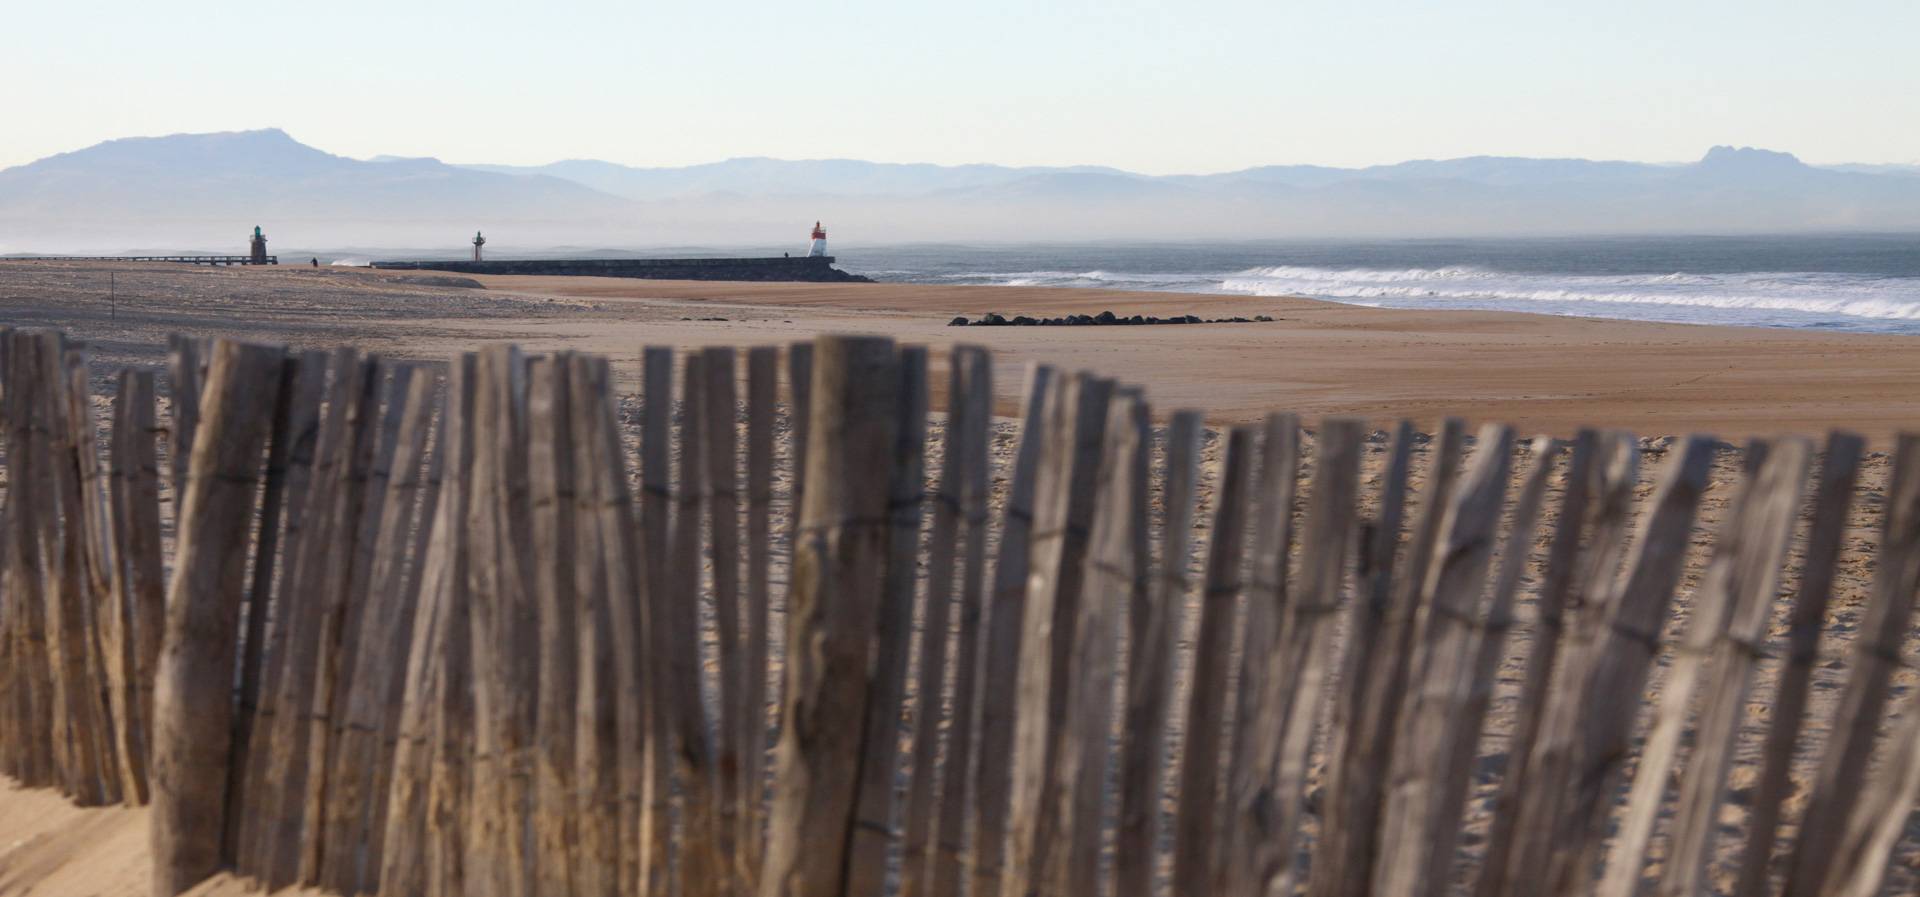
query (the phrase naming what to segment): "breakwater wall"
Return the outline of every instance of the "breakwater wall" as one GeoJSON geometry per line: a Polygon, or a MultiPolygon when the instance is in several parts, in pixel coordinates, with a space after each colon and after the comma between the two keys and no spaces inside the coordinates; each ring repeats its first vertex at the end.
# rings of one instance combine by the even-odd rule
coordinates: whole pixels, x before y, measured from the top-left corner
{"type": "Polygon", "coordinates": [[[832,256],[810,257],[637,259],[535,259],[472,261],[468,260],[376,261],[371,265],[379,270],[429,270],[476,274],[619,277],[648,279],[779,282],[873,282],[868,278],[835,269],[832,256]]]}

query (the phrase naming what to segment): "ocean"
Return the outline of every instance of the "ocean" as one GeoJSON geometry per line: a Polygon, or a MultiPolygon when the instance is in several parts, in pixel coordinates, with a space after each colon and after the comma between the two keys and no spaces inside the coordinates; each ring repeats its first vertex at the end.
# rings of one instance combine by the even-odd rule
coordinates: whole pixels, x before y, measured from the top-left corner
{"type": "MultiPolygon", "coordinates": [[[[1299,295],[1358,305],[1421,309],[1485,309],[1653,321],[1920,334],[1920,235],[1824,235],[1820,236],[1654,237],[1124,244],[916,245],[869,248],[836,244],[839,267],[884,281],[1082,287],[1271,296],[1299,295]]],[[[956,309],[954,313],[978,313],[994,309],[956,309]]]]}

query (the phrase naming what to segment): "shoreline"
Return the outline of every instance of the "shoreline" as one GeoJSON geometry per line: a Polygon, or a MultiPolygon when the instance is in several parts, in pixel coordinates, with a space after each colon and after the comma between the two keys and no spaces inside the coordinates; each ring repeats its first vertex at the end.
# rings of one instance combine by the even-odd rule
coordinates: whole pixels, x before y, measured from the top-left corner
{"type": "Polygon", "coordinates": [[[1357,414],[1380,426],[1404,415],[1429,431],[1447,414],[1566,437],[1583,425],[1627,429],[1645,437],[1707,432],[1724,439],[1850,429],[1880,444],[1919,422],[1920,336],[1594,318],[1529,312],[1379,308],[1307,298],[1067,287],[899,284],[846,285],[567,282],[564,278],[479,278],[490,289],[614,303],[697,303],[701,309],[776,307],[830,314],[859,309],[877,331],[943,348],[958,342],[982,343],[998,353],[1002,410],[1010,410],[1018,390],[1016,361],[1039,360],[1069,368],[1086,368],[1144,384],[1159,413],[1177,407],[1200,407],[1215,424],[1254,422],[1269,409],[1286,408],[1310,418],[1325,414],[1357,414]],[[1207,317],[1271,315],[1273,323],[1094,328],[946,327],[952,316],[1097,314],[1108,309],[1117,314],[1196,314],[1207,317]]]}
{"type": "MultiPolygon", "coordinates": [[[[490,341],[515,340],[536,352],[559,348],[609,355],[621,390],[634,389],[641,345],[782,344],[826,332],[870,332],[931,346],[939,369],[949,345],[975,342],[994,350],[1000,409],[1012,410],[1029,360],[1097,372],[1145,387],[1159,417],[1176,408],[1200,408],[1214,425],[1252,422],[1274,408],[1294,411],[1309,420],[1332,413],[1365,417],[1377,428],[1406,416],[1426,430],[1447,414],[1565,436],[1582,426],[1625,428],[1645,437],[1704,432],[1732,442],[1750,436],[1852,429],[1884,448],[1893,434],[1920,421],[1920,336],[1630,321],[1520,312],[1386,309],[1309,299],[1081,288],[955,285],[686,282],[595,278],[467,275],[482,290],[419,277],[339,268],[190,269],[185,266],[85,263],[0,263],[0,305],[14,326],[59,327],[93,343],[102,362],[154,364],[168,332],[285,342],[306,349],[348,344],[410,360],[434,361],[490,341]],[[1275,317],[1274,323],[1131,327],[948,327],[954,316],[1097,314],[1108,309],[1117,314],[1275,317]],[[117,304],[109,305],[108,272],[117,276],[117,304]]],[[[946,374],[934,371],[937,409],[946,374]]]]}

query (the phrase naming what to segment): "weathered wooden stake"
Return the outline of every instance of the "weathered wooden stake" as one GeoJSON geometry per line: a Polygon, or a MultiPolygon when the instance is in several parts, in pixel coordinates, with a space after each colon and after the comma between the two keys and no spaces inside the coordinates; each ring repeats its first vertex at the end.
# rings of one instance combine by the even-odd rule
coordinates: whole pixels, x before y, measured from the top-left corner
{"type": "Polygon", "coordinates": [[[1404,567],[1397,565],[1415,437],[1411,421],[1399,422],[1373,519],[1366,523],[1359,549],[1359,594],[1350,613],[1348,646],[1341,663],[1340,692],[1335,695],[1329,731],[1326,817],[1321,836],[1315,843],[1309,892],[1313,897],[1360,897],[1365,893],[1378,850],[1379,824],[1400,709],[1412,659],[1423,576],[1459,458],[1463,429],[1460,420],[1446,419],[1429,461],[1427,483],[1418,505],[1420,513],[1404,567]]]}
{"type": "Polygon", "coordinates": [[[1266,827],[1273,817],[1280,738],[1290,686],[1278,665],[1283,623],[1291,596],[1289,586],[1300,453],[1298,421],[1291,415],[1275,414],[1265,420],[1251,561],[1251,576],[1242,623],[1241,670],[1235,713],[1236,724],[1228,768],[1224,845],[1219,859],[1221,893],[1257,893],[1283,863],[1270,850],[1277,834],[1266,827]]]}
{"type": "MultiPolygon", "coordinates": [[[[325,354],[314,352],[284,359],[270,437],[260,528],[249,592],[236,698],[233,756],[227,792],[227,828],[224,834],[223,861],[244,873],[252,870],[243,866],[242,846],[253,825],[247,817],[255,758],[257,745],[266,739],[257,737],[264,695],[269,687],[269,623],[274,615],[274,576],[279,564],[282,528],[295,440],[303,440],[310,461],[311,441],[315,435],[325,372],[325,354]]],[[[293,554],[290,538],[287,553],[293,554]]]]}
{"type": "Polygon", "coordinates": [[[720,845],[720,808],[715,779],[714,754],[701,676],[698,609],[700,593],[702,536],[701,485],[704,481],[706,386],[704,354],[690,353],[683,357],[681,419],[677,433],[680,464],[670,549],[671,585],[659,598],[668,629],[663,647],[669,652],[667,712],[672,714],[677,776],[682,795],[682,834],[679,844],[678,893],[698,897],[730,893],[732,883],[720,845]]]}
{"type": "Polygon", "coordinates": [[[644,398],[640,439],[641,486],[639,528],[642,585],[633,638],[641,648],[642,694],[647,698],[639,704],[644,751],[645,799],[637,823],[644,862],[638,885],[638,893],[656,895],[671,894],[671,871],[676,865],[671,805],[678,754],[674,742],[671,606],[675,598],[673,557],[670,552],[672,500],[671,479],[674,356],[671,348],[647,347],[642,354],[644,398]]]}
{"type": "Polygon", "coordinates": [[[1784,801],[1791,788],[1790,774],[1799,735],[1803,728],[1814,663],[1818,656],[1822,626],[1833,589],[1833,577],[1847,529],[1846,525],[1865,441],[1853,434],[1835,431],[1827,437],[1806,544],[1801,576],[1789,619],[1789,632],[1784,664],[1779,675],[1760,777],[1754,788],[1740,873],[1733,893],[1738,897],[1763,897],[1768,891],[1772,855],[1784,801]]]}
{"type": "Polygon", "coordinates": [[[464,547],[458,536],[470,485],[472,450],[473,357],[465,356],[451,360],[443,409],[434,448],[434,467],[441,472],[439,492],[423,505],[420,513],[431,516],[428,537],[415,561],[419,605],[406,634],[410,643],[400,695],[401,704],[385,799],[388,809],[383,825],[371,831],[382,843],[377,868],[369,855],[369,874],[378,876],[380,894],[425,894],[437,854],[429,847],[428,828],[434,771],[436,718],[451,699],[445,695],[447,669],[456,662],[449,656],[456,634],[449,626],[454,611],[450,603],[464,585],[464,547]]]}
{"type": "Polygon", "coordinates": [[[1848,822],[1861,795],[1882,713],[1890,697],[1891,678],[1911,619],[1920,578],[1920,435],[1903,434],[1898,438],[1883,517],[1870,601],[1853,649],[1849,675],[1800,828],[1782,897],[1808,897],[1824,893],[1822,882],[1847,832],[1848,822]]]}
{"type": "MultiPolygon", "coordinates": [[[[576,811],[576,702],[581,674],[579,599],[575,553],[579,544],[576,457],[572,416],[574,355],[563,351],[548,359],[537,359],[529,364],[528,423],[534,579],[539,644],[534,739],[535,776],[532,809],[535,894],[567,897],[574,893],[575,849],[579,841],[576,811]]],[[[620,862],[616,850],[609,868],[617,876],[620,862]]],[[[618,825],[617,803],[610,818],[618,825]]]]}
{"type": "Polygon", "coordinates": [[[1096,503],[1085,563],[1085,589],[1079,603],[1072,654],[1067,667],[1067,718],[1056,761],[1059,805],[1053,810],[1061,825],[1056,843],[1047,853],[1047,867],[1037,870],[1048,894],[1101,894],[1101,850],[1106,828],[1106,795],[1112,737],[1119,626],[1124,609],[1145,598],[1150,582],[1148,535],[1149,408],[1138,389],[1121,390],[1109,413],[1096,488],[1096,503]]]}
{"type": "Polygon", "coordinates": [[[1493,802],[1493,820],[1476,885],[1476,897],[1502,893],[1507,886],[1506,869],[1514,839],[1514,823],[1536,737],[1540,729],[1556,657],[1560,652],[1568,600],[1575,584],[1575,572],[1586,515],[1598,436],[1593,430],[1581,430],[1572,441],[1563,495],[1535,606],[1535,622],[1508,750],[1508,763],[1493,802]]]}
{"type": "Polygon", "coordinates": [[[1330,417],[1322,422],[1316,447],[1316,466],[1303,529],[1300,587],[1297,600],[1291,603],[1280,649],[1286,674],[1296,692],[1289,704],[1278,757],[1276,819],[1272,829],[1279,834],[1274,852],[1287,865],[1267,885],[1268,893],[1291,893],[1298,875],[1293,859],[1315,731],[1326,683],[1333,673],[1331,634],[1350,573],[1349,552],[1358,522],[1357,484],[1364,430],[1360,420],[1330,417]]]}
{"type": "Polygon", "coordinates": [[[1166,430],[1162,497],[1165,508],[1159,551],[1160,564],[1147,593],[1131,603],[1128,613],[1129,649],[1120,773],[1120,809],[1116,834],[1115,875],[1117,893],[1121,897],[1141,897],[1153,893],[1158,871],[1168,721],[1172,696],[1172,669],[1183,609],[1189,589],[1188,573],[1203,428],[1199,411],[1175,411],[1166,430]]]}
{"type": "Polygon", "coordinates": [[[1463,787],[1474,766],[1470,748],[1477,747],[1478,720],[1469,735],[1464,707],[1471,681],[1482,599],[1508,484],[1513,435],[1509,427],[1489,425],[1481,429],[1472,463],[1447,507],[1428,509],[1442,518],[1434,544],[1434,554],[1420,587],[1427,618],[1416,643],[1410,699],[1404,706],[1382,821],[1381,848],[1374,872],[1375,887],[1383,893],[1422,895],[1444,892],[1447,883],[1433,876],[1434,867],[1449,868],[1451,858],[1436,855],[1442,845],[1450,852],[1455,840],[1440,829],[1457,827],[1458,806],[1450,806],[1448,795],[1463,787]],[[1467,757],[1453,754],[1465,745],[1467,757]]]}
{"type": "Polygon", "coordinates": [[[294,584],[286,598],[286,647],[274,661],[280,670],[266,774],[259,781],[263,803],[259,821],[256,875],[270,891],[294,883],[299,876],[305,838],[306,806],[313,739],[313,720],[323,625],[334,582],[345,575],[332,555],[345,527],[340,518],[355,445],[365,439],[378,362],[344,350],[335,353],[326,417],[319,434],[311,490],[305,505],[295,563],[289,566],[289,582],[294,584]]]}
{"type": "Polygon", "coordinates": [[[1237,426],[1226,432],[1222,471],[1215,492],[1215,505],[1194,647],[1194,668],[1190,683],[1186,729],[1179,773],[1179,808],[1175,828],[1173,888],[1179,894],[1206,894],[1215,882],[1220,813],[1218,793],[1222,746],[1226,737],[1227,688],[1237,605],[1241,599],[1244,545],[1255,430],[1237,426]]]}
{"type": "Polygon", "coordinates": [[[173,508],[177,528],[190,469],[190,459],[200,414],[200,399],[203,386],[200,374],[202,366],[197,341],[179,334],[169,334],[168,369],[172,407],[168,449],[172,476],[171,480],[173,508]]]}
{"type": "Polygon", "coordinates": [[[410,640],[411,598],[404,587],[406,551],[410,544],[421,481],[420,472],[431,422],[436,384],[430,375],[396,380],[396,386],[406,385],[404,396],[396,393],[389,399],[400,415],[395,434],[378,529],[380,533],[370,569],[354,654],[347,659],[353,672],[336,704],[341,718],[333,733],[332,758],[324,806],[317,810],[318,834],[325,846],[318,877],[321,886],[347,895],[377,883],[378,867],[363,863],[364,851],[385,832],[372,830],[373,804],[389,797],[377,774],[388,732],[389,701],[394,695],[392,679],[404,676],[410,640]]]}
{"type": "Polygon", "coordinates": [[[740,698],[742,809],[736,846],[737,866],[742,877],[741,894],[757,892],[766,812],[766,762],[768,746],[769,608],[770,600],[771,514],[774,468],[774,417],[777,403],[778,349],[768,346],[753,348],[747,352],[747,410],[746,469],[747,509],[745,539],[747,568],[742,608],[743,678],[740,698]]]}
{"type": "Polygon", "coordinates": [[[1036,365],[1029,367],[1023,403],[1022,426],[1002,518],[1001,537],[985,626],[986,638],[982,648],[982,685],[979,704],[980,743],[976,762],[970,895],[999,895],[1007,842],[1014,738],[1014,703],[1010,698],[1018,686],[1028,593],[1029,560],[1036,485],[1055,375],[1051,367],[1036,365]]]}
{"type": "Polygon", "coordinates": [[[316,500],[330,485],[316,478],[316,464],[328,463],[344,428],[344,402],[339,391],[345,389],[353,355],[343,350],[331,354],[309,353],[301,361],[302,378],[297,387],[296,412],[302,420],[289,422],[285,513],[280,584],[271,601],[263,641],[262,663],[242,788],[235,861],[238,872],[264,882],[271,875],[280,783],[273,771],[304,712],[287,710],[288,656],[303,647],[292,639],[296,619],[304,619],[303,607],[316,606],[305,599],[314,587],[302,573],[302,561],[317,563],[308,528],[319,525],[316,500]],[[328,396],[327,427],[322,426],[320,399],[328,396]],[[326,385],[329,366],[334,370],[334,386],[326,385]]]}
{"type": "Polygon", "coordinates": [[[900,361],[891,340],[871,337],[824,337],[817,345],[813,382],[807,483],[799,534],[792,597],[784,724],[776,759],[776,787],[760,894],[764,897],[837,897],[841,894],[855,813],[855,793],[861,767],[862,720],[866,718],[874,634],[886,581],[886,560],[891,528],[887,511],[901,397],[900,361]]]}
{"type": "Polygon", "coordinates": [[[954,654],[954,686],[940,786],[938,816],[926,838],[929,855],[924,893],[933,897],[955,897],[963,881],[961,862],[966,855],[966,825],[973,797],[971,772],[975,761],[979,717],[980,661],[986,610],[985,567],[988,520],[988,444],[993,405],[991,356],[982,348],[956,346],[950,362],[957,373],[952,395],[964,397],[954,403],[948,419],[948,451],[957,453],[958,483],[952,497],[960,524],[964,525],[961,581],[956,599],[960,625],[954,654]]]}
{"type": "Polygon", "coordinates": [[[219,870],[231,741],[231,689],[237,646],[235,637],[244,590],[244,561],[283,354],[281,349],[222,341],[214,349],[207,387],[212,402],[196,440],[187,493],[181,507],[179,546],[170,592],[164,646],[157,674],[152,769],[153,804],[151,834],[154,861],[153,892],[157,897],[174,897],[219,870]]]}
{"type": "Polygon", "coordinates": [[[911,345],[900,350],[900,378],[887,506],[889,533],[883,588],[877,619],[875,660],[867,691],[860,770],[844,887],[846,894],[880,896],[885,890],[894,833],[894,799],[899,773],[898,753],[915,608],[918,551],[924,489],[924,453],[928,399],[926,348],[911,345]]]}
{"type": "Polygon", "coordinates": [[[733,348],[721,346],[703,349],[704,395],[701,482],[699,488],[706,512],[711,550],[711,586],[708,593],[713,609],[718,705],[715,751],[717,850],[735,879],[726,885],[728,892],[742,887],[734,860],[744,802],[740,763],[747,711],[743,705],[744,619],[740,593],[741,578],[737,404],[737,360],[733,348]]]}
{"type": "MultiPolygon", "coordinates": [[[[1556,894],[1584,893],[1601,839],[1601,826],[1627,755],[1627,744],[1636,712],[1644,698],[1644,685],[1650,663],[1657,652],[1660,629],[1681,574],[1695,512],[1708,482],[1712,459],[1712,440],[1689,436],[1674,454],[1636,540],[1626,576],[1607,592],[1605,628],[1592,649],[1578,696],[1562,706],[1577,736],[1570,776],[1555,783],[1565,790],[1558,815],[1545,817],[1559,821],[1545,875],[1532,881],[1532,887],[1556,894]]],[[[1612,580],[1611,569],[1598,572],[1612,580]]]]}
{"type": "MultiPolygon", "coordinates": [[[[1732,559],[1731,606],[1720,638],[1712,647],[1704,704],[1696,728],[1694,748],[1680,782],[1670,846],[1657,894],[1690,897],[1712,887],[1706,878],[1726,792],[1726,780],[1755,671],[1766,640],[1766,627],[1800,506],[1800,501],[1811,458],[1811,445],[1804,440],[1789,438],[1775,441],[1755,479],[1755,487],[1742,512],[1747,522],[1737,544],[1740,553],[1732,559]]],[[[1678,678],[1670,674],[1668,687],[1673,688],[1678,678]]]]}
{"type": "Polygon", "coordinates": [[[935,798],[941,776],[935,764],[940,748],[953,605],[954,601],[957,544],[961,515],[959,495],[967,449],[960,444],[968,422],[965,357],[982,351],[977,347],[955,346],[949,361],[948,411],[940,477],[933,500],[927,552],[927,584],[923,630],[915,675],[916,685],[911,748],[912,776],[903,812],[903,866],[900,891],[909,897],[922,894],[935,853],[930,842],[936,825],[935,798]]]}
{"type": "MultiPolygon", "coordinates": [[[[435,690],[428,695],[430,768],[427,798],[424,862],[425,894],[429,897],[464,897],[468,892],[467,835],[474,802],[473,747],[477,733],[473,639],[472,584],[473,550],[468,530],[480,487],[475,471],[481,438],[478,411],[481,383],[477,356],[469,354],[457,358],[450,367],[448,408],[451,458],[432,555],[442,565],[437,588],[441,658],[435,690]]],[[[388,849],[388,870],[413,858],[406,852],[388,849]]]]}
{"type": "Polygon", "coordinates": [[[157,490],[153,436],[154,398],[152,373],[124,369],[119,372],[110,432],[110,534],[117,551],[112,573],[112,612],[101,617],[113,692],[118,753],[128,778],[124,795],[130,805],[148,801],[147,769],[151,734],[151,679],[143,676],[144,628],[158,636],[164,622],[164,587],[160,553],[157,490]]]}

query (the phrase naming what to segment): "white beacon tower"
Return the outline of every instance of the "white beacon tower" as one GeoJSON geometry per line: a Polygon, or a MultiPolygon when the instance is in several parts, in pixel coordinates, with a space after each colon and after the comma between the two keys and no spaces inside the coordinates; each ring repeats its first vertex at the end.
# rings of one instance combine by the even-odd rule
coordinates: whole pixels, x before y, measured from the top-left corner
{"type": "Polygon", "coordinates": [[[818,220],[817,221],[811,233],[811,240],[807,255],[809,257],[827,257],[826,233],[818,220]]]}

